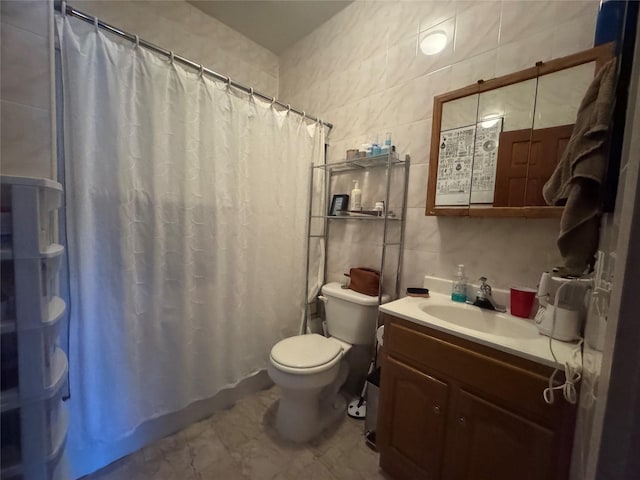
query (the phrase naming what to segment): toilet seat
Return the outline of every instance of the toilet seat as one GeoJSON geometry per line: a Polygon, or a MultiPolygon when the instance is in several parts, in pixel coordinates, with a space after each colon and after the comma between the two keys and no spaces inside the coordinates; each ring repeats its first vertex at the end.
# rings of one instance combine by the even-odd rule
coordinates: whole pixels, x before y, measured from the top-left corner
{"type": "Polygon", "coordinates": [[[285,372],[303,375],[320,372],[328,369],[334,366],[342,357],[344,349],[340,343],[317,334],[308,334],[287,338],[275,344],[271,351],[270,358],[273,365],[280,370],[285,372]]]}

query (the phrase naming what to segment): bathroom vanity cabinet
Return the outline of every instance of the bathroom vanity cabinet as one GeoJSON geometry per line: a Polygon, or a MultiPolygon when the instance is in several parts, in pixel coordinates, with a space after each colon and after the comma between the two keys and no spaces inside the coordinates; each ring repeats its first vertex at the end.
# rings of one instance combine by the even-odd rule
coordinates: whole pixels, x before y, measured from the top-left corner
{"type": "MultiPolygon", "coordinates": [[[[385,337],[382,359],[382,373],[377,434],[381,468],[396,479],[498,480],[527,479],[566,479],[568,475],[576,409],[558,394],[554,405],[546,404],[541,395],[553,370],[549,367],[389,315],[385,314],[385,337]]],[[[560,371],[556,378],[564,380],[560,371]]]]}

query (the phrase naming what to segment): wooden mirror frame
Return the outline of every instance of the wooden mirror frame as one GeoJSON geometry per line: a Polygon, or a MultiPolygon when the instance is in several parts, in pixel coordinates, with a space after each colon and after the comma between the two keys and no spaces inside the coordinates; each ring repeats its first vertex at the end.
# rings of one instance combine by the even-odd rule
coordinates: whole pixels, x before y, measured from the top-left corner
{"type": "Polygon", "coordinates": [[[426,216],[462,216],[485,217],[527,217],[534,218],[557,217],[561,215],[563,207],[549,206],[500,207],[486,206],[473,207],[469,205],[461,206],[435,206],[439,150],[443,104],[450,101],[500,88],[587,63],[596,61],[596,72],[614,56],[614,43],[608,43],[574,54],[545,62],[539,62],[533,67],[485,81],[481,80],[474,84],[434,97],[432,131],[431,138],[429,172],[427,185],[426,216]]]}

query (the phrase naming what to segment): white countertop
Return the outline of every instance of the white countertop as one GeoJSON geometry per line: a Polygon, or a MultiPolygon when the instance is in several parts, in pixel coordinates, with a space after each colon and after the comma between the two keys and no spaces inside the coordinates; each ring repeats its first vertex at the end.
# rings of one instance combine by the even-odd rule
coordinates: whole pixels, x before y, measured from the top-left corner
{"type": "MultiPolygon", "coordinates": [[[[430,297],[426,298],[414,297],[407,297],[379,306],[380,310],[385,313],[474,342],[542,364],[563,369],[566,362],[572,363],[573,353],[579,344],[552,340],[552,346],[557,362],[553,358],[549,346],[549,337],[539,334],[534,321],[517,317],[504,313],[493,312],[470,305],[453,302],[447,294],[431,293],[430,297]],[[479,311],[495,320],[495,326],[491,332],[481,331],[437,318],[424,312],[421,308],[428,305],[441,305],[456,306],[460,308],[479,311]],[[501,335],[505,332],[517,332],[510,335],[501,335]]],[[[580,355],[577,360],[581,362],[580,355]]]]}

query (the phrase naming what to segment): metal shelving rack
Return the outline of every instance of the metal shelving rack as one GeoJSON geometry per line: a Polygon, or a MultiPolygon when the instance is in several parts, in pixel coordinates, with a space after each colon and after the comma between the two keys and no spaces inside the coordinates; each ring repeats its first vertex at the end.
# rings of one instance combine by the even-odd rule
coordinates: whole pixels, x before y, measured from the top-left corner
{"type": "MultiPolygon", "coordinates": [[[[326,252],[329,248],[328,242],[330,223],[335,221],[340,222],[383,222],[382,249],[380,267],[380,284],[378,294],[378,305],[382,299],[384,280],[384,273],[387,257],[387,247],[398,246],[397,264],[394,293],[393,298],[399,298],[400,277],[404,242],[407,196],[410,161],[410,156],[406,155],[404,159],[400,159],[395,150],[381,155],[356,158],[335,163],[322,164],[318,165],[312,164],[310,178],[307,241],[307,252],[310,252],[310,243],[312,238],[324,238],[326,252]],[[331,180],[334,175],[349,172],[365,171],[372,169],[386,169],[385,204],[385,210],[383,215],[379,216],[368,215],[364,216],[347,216],[313,215],[314,176],[320,171],[325,172],[324,183],[324,192],[325,206],[330,204],[332,194],[331,189],[331,180]],[[391,174],[393,168],[404,168],[401,208],[397,215],[391,216],[389,212],[391,185],[391,174]],[[400,223],[399,242],[388,242],[390,224],[400,223]],[[311,224],[314,219],[323,219],[322,234],[312,234],[311,224]]],[[[308,294],[309,258],[308,253],[307,260],[305,291],[305,312],[304,329],[306,329],[309,312],[307,298],[308,294]]],[[[323,277],[326,282],[327,257],[325,253],[325,263],[323,269],[323,277]]]]}

